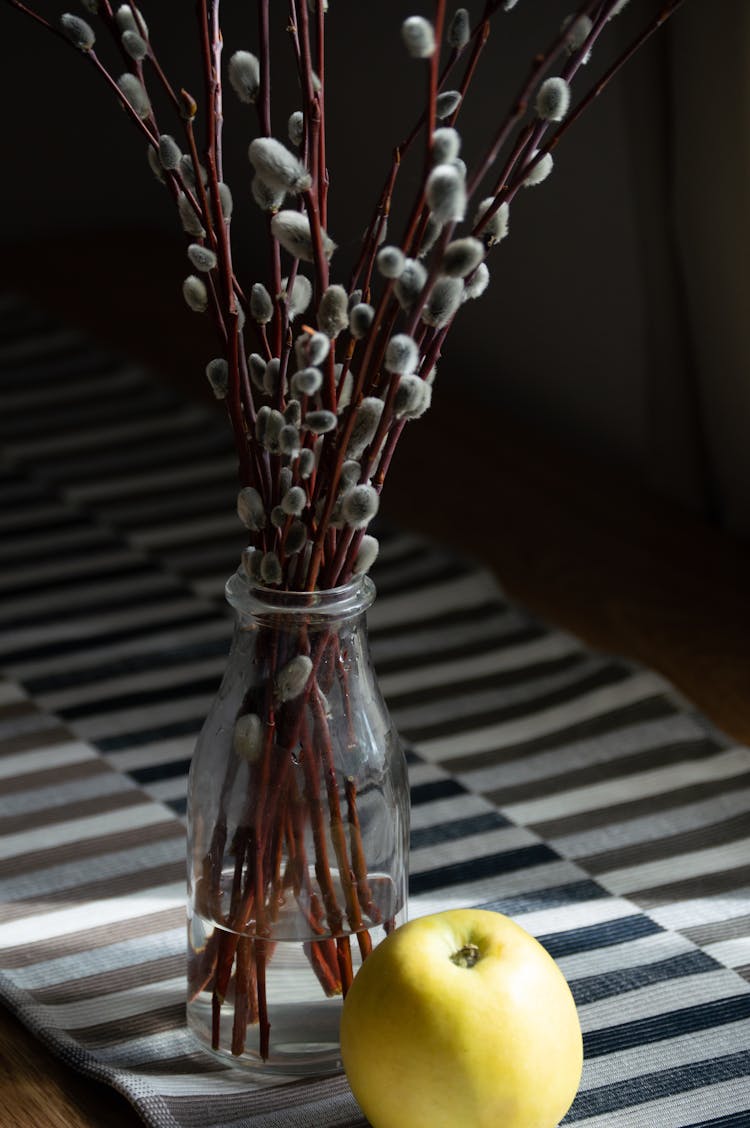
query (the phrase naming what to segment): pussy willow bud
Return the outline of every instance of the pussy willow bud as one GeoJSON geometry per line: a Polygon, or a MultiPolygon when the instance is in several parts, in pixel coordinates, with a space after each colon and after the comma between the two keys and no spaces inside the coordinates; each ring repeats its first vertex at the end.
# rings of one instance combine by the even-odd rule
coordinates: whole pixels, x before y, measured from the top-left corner
{"type": "Polygon", "coordinates": [[[225,221],[230,221],[233,210],[233,199],[231,191],[228,185],[223,182],[219,182],[218,186],[221,215],[225,221]]]}
{"type": "Polygon", "coordinates": [[[235,722],[232,739],[233,751],[237,757],[249,763],[254,763],[261,755],[263,744],[263,724],[260,717],[256,714],[248,713],[238,717],[235,722]]]}
{"type": "Polygon", "coordinates": [[[73,14],[67,13],[60,16],[60,23],[63,31],[70,42],[76,47],[84,51],[89,51],[95,44],[95,34],[89,23],[73,14]]]}
{"type": "Polygon", "coordinates": [[[287,517],[280,505],[278,506],[274,506],[271,511],[270,518],[271,525],[275,528],[279,529],[283,528],[284,524],[286,523],[287,517]]]}
{"type": "Polygon", "coordinates": [[[403,40],[410,55],[414,58],[430,58],[436,49],[436,42],[433,27],[425,18],[418,16],[413,16],[408,18],[403,22],[401,30],[403,40]]]}
{"type": "Polygon", "coordinates": [[[374,537],[366,533],[362,538],[354,564],[353,571],[357,574],[363,574],[368,572],[374,563],[379,553],[379,541],[374,537]]]}
{"type": "Polygon", "coordinates": [[[394,404],[394,413],[397,418],[409,417],[410,413],[423,402],[425,383],[419,376],[412,374],[402,376],[397,389],[394,404]]]}
{"type": "Polygon", "coordinates": [[[266,448],[270,453],[275,454],[280,453],[280,436],[283,429],[286,424],[282,413],[275,409],[271,409],[266,419],[264,438],[264,444],[266,448]]]}
{"type": "Polygon", "coordinates": [[[145,87],[135,75],[128,72],[120,76],[117,80],[117,86],[137,116],[141,119],[147,118],[151,112],[151,105],[145,87]]]}
{"type": "Polygon", "coordinates": [[[307,498],[305,490],[298,486],[292,486],[286,493],[281,501],[281,507],[286,515],[293,516],[299,516],[303,511],[307,503],[307,498]]]}
{"type": "Polygon", "coordinates": [[[308,448],[304,448],[300,452],[298,459],[298,471],[301,478],[305,479],[309,478],[315,468],[315,456],[314,451],[308,448]]]}
{"type": "Polygon", "coordinates": [[[343,286],[335,284],[328,287],[324,292],[320,300],[317,316],[318,328],[333,340],[348,326],[348,295],[343,286]]]}
{"type": "Polygon", "coordinates": [[[286,189],[277,185],[268,183],[260,176],[256,174],[251,180],[251,192],[254,202],[265,212],[277,212],[283,204],[286,194],[286,189]]]}
{"type": "Polygon", "coordinates": [[[366,335],[370,328],[374,319],[375,311],[373,307],[366,303],[359,303],[352,308],[349,314],[349,328],[352,336],[356,339],[361,339],[366,335]]]}
{"type": "Polygon", "coordinates": [[[199,163],[197,173],[193,159],[190,154],[185,153],[181,156],[179,164],[179,170],[186,184],[194,189],[197,185],[199,175],[201,183],[205,185],[208,179],[205,167],[199,163]]]}
{"type": "Polygon", "coordinates": [[[435,130],[432,136],[432,160],[435,165],[451,162],[457,158],[460,151],[461,143],[460,135],[453,127],[445,126],[435,130]]]}
{"type": "Polygon", "coordinates": [[[463,295],[463,300],[468,300],[475,299],[481,296],[487,288],[490,280],[490,273],[486,263],[482,262],[477,267],[471,278],[466,281],[465,287],[463,295]]]}
{"type": "Polygon", "coordinates": [[[81,0],[83,7],[90,13],[94,15],[98,14],[99,8],[99,0],[81,0]]]}
{"type": "Polygon", "coordinates": [[[205,236],[205,231],[198,216],[185,193],[181,192],[178,197],[177,202],[178,211],[183,229],[186,233],[195,237],[201,237],[205,236]]]}
{"type": "Polygon", "coordinates": [[[304,335],[306,342],[306,358],[310,365],[316,366],[322,363],[326,358],[330,350],[330,340],[325,334],[318,332],[304,335]]]}
{"type": "Polygon", "coordinates": [[[122,4],[117,10],[115,14],[116,23],[121,34],[127,31],[132,31],[145,37],[148,38],[148,28],[139,9],[137,12],[137,19],[134,13],[134,5],[128,4],[122,4]]]}
{"type": "Polygon", "coordinates": [[[482,223],[484,217],[494,203],[494,197],[488,197],[481,201],[477,209],[474,219],[474,226],[482,225],[479,235],[488,246],[494,246],[508,235],[509,205],[504,201],[486,223],[482,223]]]}
{"type": "Polygon", "coordinates": [[[304,137],[304,116],[302,111],[297,110],[292,113],[289,118],[287,127],[289,139],[294,146],[298,147],[302,144],[304,137]]]}
{"type": "Polygon", "coordinates": [[[289,399],[283,411],[284,417],[288,424],[298,427],[301,420],[301,405],[298,399],[289,399]]]}
{"type": "Polygon", "coordinates": [[[358,407],[355,421],[347,448],[347,458],[351,460],[359,460],[372,440],[378,427],[384,407],[384,401],[377,397],[365,397],[358,407]]]}
{"type": "MultiPolygon", "coordinates": [[[[271,222],[271,230],[273,235],[287,252],[293,256],[308,262],[314,262],[313,244],[309,221],[306,216],[301,213],[289,210],[283,210],[274,215],[271,222]]],[[[321,230],[321,236],[323,251],[326,258],[330,259],[335,249],[335,245],[325,231],[321,230]]]]}
{"type": "Polygon", "coordinates": [[[282,496],[291,488],[293,481],[293,474],[291,468],[288,466],[283,466],[280,471],[279,476],[279,491],[282,496]]]}
{"type": "Polygon", "coordinates": [[[257,353],[253,353],[248,356],[248,365],[250,377],[253,384],[260,390],[264,391],[264,379],[266,367],[266,360],[257,353]]]}
{"type": "Polygon", "coordinates": [[[510,11],[515,7],[519,0],[503,0],[502,7],[504,11],[510,11]]]}
{"type": "Polygon", "coordinates": [[[336,365],[337,379],[337,413],[341,414],[346,407],[350,405],[353,386],[353,373],[348,369],[341,384],[339,381],[338,376],[342,368],[340,364],[336,365]]]}
{"type": "Polygon", "coordinates": [[[362,302],[363,292],[361,288],[356,288],[349,293],[347,305],[348,312],[350,313],[354,307],[362,302]]]}
{"type": "Polygon", "coordinates": [[[124,49],[131,58],[137,61],[143,60],[148,55],[148,43],[141,35],[134,31],[129,30],[122,33],[121,41],[124,49]]]}
{"type": "Polygon", "coordinates": [[[295,395],[313,395],[318,391],[322,384],[322,374],[319,369],[312,367],[307,367],[294,374],[291,380],[291,386],[292,390],[295,395]]]}
{"type": "Polygon", "coordinates": [[[613,8],[610,13],[608,17],[610,20],[621,13],[627,5],[630,0],[620,0],[613,8]]]}
{"type": "Polygon", "coordinates": [[[264,374],[263,382],[264,390],[267,395],[272,396],[276,393],[279,385],[281,363],[279,358],[273,358],[268,361],[264,374]]]}
{"type": "Polygon", "coordinates": [[[304,427],[314,433],[319,435],[327,433],[331,431],[335,428],[337,420],[333,412],[326,410],[317,410],[308,413],[305,417],[304,422],[304,427]]]}
{"type": "Polygon", "coordinates": [[[388,245],[381,248],[377,255],[376,261],[378,269],[383,277],[391,279],[395,279],[399,278],[405,266],[406,260],[402,250],[395,246],[388,245]]]}
{"type": "Polygon", "coordinates": [[[483,259],[485,251],[483,244],[477,239],[469,236],[452,242],[446,247],[441,265],[441,271],[446,275],[459,278],[465,277],[473,271],[483,259]]]}
{"type": "Polygon", "coordinates": [[[249,147],[248,156],[257,174],[270,186],[284,189],[289,192],[298,193],[309,188],[311,183],[310,174],[295,155],[279,142],[269,137],[261,137],[252,141],[249,147]]]}
{"type": "Polygon", "coordinates": [[[301,442],[298,426],[288,423],[281,430],[279,436],[279,446],[281,453],[291,458],[296,457],[300,450],[301,442]]]}
{"type": "Polygon", "coordinates": [[[265,554],[262,558],[260,566],[260,575],[263,582],[269,585],[275,585],[281,583],[283,575],[279,559],[276,553],[272,551],[265,554]]]}
{"type": "Polygon", "coordinates": [[[188,258],[197,271],[208,272],[214,269],[217,264],[217,255],[209,248],[195,243],[189,245],[187,252],[188,258]]]}
{"type": "Polygon", "coordinates": [[[339,484],[339,488],[341,492],[345,492],[354,485],[358,484],[361,473],[361,466],[359,461],[352,459],[346,459],[342,465],[339,484]]]}
{"type": "Polygon", "coordinates": [[[237,513],[240,520],[245,527],[251,531],[260,531],[265,527],[266,523],[265,509],[262,497],[254,487],[247,486],[240,490],[237,499],[237,513]]]}
{"type": "Polygon", "coordinates": [[[344,494],[341,504],[342,519],[353,528],[358,529],[366,527],[378,512],[379,504],[379,495],[371,485],[362,484],[353,487],[344,494]]]}
{"type": "Polygon", "coordinates": [[[405,334],[396,334],[389,341],[386,349],[384,365],[388,372],[402,374],[413,371],[416,367],[419,355],[417,345],[413,338],[405,334]]]}
{"type": "MultiPolygon", "coordinates": [[[[538,161],[528,172],[522,184],[527,187],[538,185],[548,177],[552,170],[553,166],[553,158],[551,153],[545,153],[538,161]]],[[[536,156],[536,152],[531,155],[531,160],[536,156]]]]}
{"type": "Polygon", "coordinates": [[[442,276],[435,281],[422,314],[422,320],[427,324],[434,327],[441,328],[447,325],[461,303],[464,289],[462,278],[442,276]]]}
{"type": "Polygon", "coordinates": [[[165,183],[164,171],[160,162],[157,152],[149,145],[147,148],[147,156],[149,165],[157,181],[163,184],[165,183]]]}
{"type": "Polygon", "coordinates": [[[448,44],[458,50],[462,50],[468,43],[470,38],[470,16],[467,8],[458,8],[454,14],[449,25],[446,36],[448,44]]]}
{"type": "Polygon", "coordinates": [[[247,578],[253,584],[260,582],[260,566],[263,554],[259,550],[248,546],[243,550],[241,558],[241,567],[247,578]]]}
{"type": "Polygon", "coordinates": [[[287,555],[294,555],[300,551],[304,547],[307,537],[307,530],[305,525],[302,521],[294,520],[288,529],[284,545],[285,551],[287,555]]]}
{"type": "Polygon", "coordinates": [[[255,429],[255,436],[258,442],[265,446],[265,437],[271,415],[271,407],[264,405],[258,409],[256,416],[255,429]]]}
{"type": "Polygon", "coordinates": [[[229,370],[227,361],[223,358],[215,358],[210,361],[206,367],[206,376],[216,399],[221,399],[225,398],[228,390],[229,376],[229,370]]]}
{"type": "Polygon", "coordinates": [[[418,252],[420,258],[425,256],[432,248],[436,242],[442,231],[442,225],[435,220],[433,216],[429,216],[426,224],[418,252]]]}
{"type": "Polygon", "coordinates": [[[426,187],[426,197],[428,206],[435,220],[442,224],[461,221],[464,217],[466,206],[466,189],[464,179],[456,168],[447,164],[439,164],[430,172],[426,187]]]}
{"type": "MultiPolygon", "coordinates": [[[[567,50],[571,54],[581,48],[593,29],[593,22],[589,16],[572,14],[564,20],[562,30],[567,31],[565,40],[567,50]]],[[[588,62],[588,54],[582,61],[588,62]]]]}
{"type": "Polygon", "coordinates": [[[259,324],[266,324],[273,318],[273,302],[265,286],[261,283],[254,283],[251,289],[250,302],[250,313],[254,320],[259,324]]]}
{"type": "Polygon", "coordinates": [[[302,693],[306,686],[312,672],[313,664],[309,656],[305,655],[298,655],[289,662],[279,673],[276,680],[276,692],[278,699],[282,702],[294,699],[302,693]]]}
{"type": "Polygon", "coordinates": [[[451,116],[458,107],[462,100],[462,96],[460,92],[455,90],[444,91],[437,95],[436,104],[436,118],[441,119],[451,116]]]}
{"type": "Polygon", "coordinates": [[[170,171],[178,169],[182,153],[179,146],[171,135],[164,134],[159,137],[159,159],[163,169],[170,171]]]}
{"type": "Polygon", "coordinates": [[[395,285],[396,297],[403,308],[410,308],[419,297],[425,285],[427,277],[426,268],[416,259],[407,259],[402,272],[395,285]]]}
{"type": "Polygon", "coordinates": [[[202,313],[207,309],[208,303],[208,295],[206,287],[202,280],[194,275],[190,275],[183,281],[183,295],[186,303],[192,311],[202,313]]]}
{"type": "Polygon", "coordinates": [[[282,285],[286,293],[288,317],[291,321],[297,316],[305,312],[309,306],[312,299],[312,284],[308,278],[303,275],[296,275],[290,293],[285,280],[282,285]]]}
{"type": "Polygon", "coordinates": [[[570,103],[571,92],[568,82],[560,77],[550,77],[543,82],[538,91],[535,104],[536,112],[541,119],[556,122],[561,121],[567,113],[570,103]]]}
{"type": "Polygon", "coordinates": [[[230,58],[228,68],[228,75],[230,83],[240,101],[244,103],[254,103],[260,86],[260,64],[258,58],[250,52],[238,50],[230,58]]]}

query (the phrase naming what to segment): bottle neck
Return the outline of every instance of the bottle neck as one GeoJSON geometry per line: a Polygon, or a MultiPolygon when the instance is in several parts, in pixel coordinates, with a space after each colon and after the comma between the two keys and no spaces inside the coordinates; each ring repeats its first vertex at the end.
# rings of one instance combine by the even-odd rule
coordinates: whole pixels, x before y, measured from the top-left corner
{"type": "Polygon", "coordinates": [[[335,588],[304,592],[288,591],[251,584],[242,571],[238,571],[228,581],[225,588],[226,599],[234,610],[241,626],[262,625],[291,630],[304,626],[308,629],[335,629],[337,625],[353,621],[361,617],[373,603],[375,596],[375,586],[367,575],[358,575],[346,584],[335,588]]]}

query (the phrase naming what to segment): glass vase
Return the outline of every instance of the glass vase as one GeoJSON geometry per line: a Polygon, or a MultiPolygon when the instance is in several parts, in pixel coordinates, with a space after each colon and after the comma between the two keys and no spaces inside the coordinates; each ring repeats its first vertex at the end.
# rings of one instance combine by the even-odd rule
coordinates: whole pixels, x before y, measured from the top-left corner
{"type": "Polygon", "coordinates": [[[372,581],[362,575],[340,588],[312,593],[294,593],[254,587],[239,572],[227,582],[226,595],[236,614],[236,627],[225,675],[200,735],[190,770],[188,817],[189,946],[188,955],[188,1024],[208,1049],[258,1072],[299,1075],[330,1073],[340,1068],[338,1032],[342,999],[362,959],[406,916],[409,804],[405,757],[378,686],[369,651],[365,614],[375,595],[372,581]]]}

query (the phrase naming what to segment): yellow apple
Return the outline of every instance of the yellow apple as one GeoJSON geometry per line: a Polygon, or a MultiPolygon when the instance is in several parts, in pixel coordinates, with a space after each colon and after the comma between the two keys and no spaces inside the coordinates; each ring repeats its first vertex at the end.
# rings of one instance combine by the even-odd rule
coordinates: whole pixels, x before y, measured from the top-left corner
{"type": "Polygon", "coordinates": [[[395,931],[372,952],[358,972],[344,1002],[341,1027],[341,1049],[345,1071],[355,1097],[374,1128],[555,1128],[575,1097],[582,1070],[582,1035],[574,1002],[563,975],[545,949],[521,927],[500,913],[477,909],[445,911],[411,921],[395,931]]]}

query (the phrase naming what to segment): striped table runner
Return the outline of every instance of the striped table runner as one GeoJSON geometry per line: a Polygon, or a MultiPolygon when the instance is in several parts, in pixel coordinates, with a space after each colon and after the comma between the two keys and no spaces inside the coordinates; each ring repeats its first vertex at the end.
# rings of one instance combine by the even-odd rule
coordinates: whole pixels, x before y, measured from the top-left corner
{"type": "MultiPolygon", "coordinates": [[[[176,1128],[346,1126],[365,1124],[343,1078],[253,1088],[239,1071],[224,1068],[192,1041],[184,1025],[184,812],[186,775],[192,744],[221,673],[231,628],[221,590],[238,557],[240,539],[233,511],[233,465],[224,420],[178,398],[143,372],[9,298],[0,301],[0,668],[0,992],[6,1004],[64,1061],[124,1092],[147,1124],[176,1128]]],[[[542,625],[508,602],[487,572],[409,534],[384,534],[370,623],[375,660],[396,722],[409,743],[413,811],[411,913],[478,904],[509,913],[541,939],[568,977],[580,1009],[587,1053],[582,1088],[565,1122],[592,1128],[745,1128],[750,1124],[750,752],[727,741],[652,672],[588,650],[576,639],[542,625]]]]}

